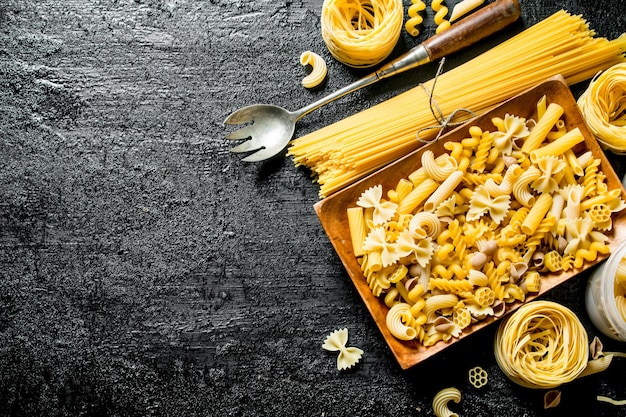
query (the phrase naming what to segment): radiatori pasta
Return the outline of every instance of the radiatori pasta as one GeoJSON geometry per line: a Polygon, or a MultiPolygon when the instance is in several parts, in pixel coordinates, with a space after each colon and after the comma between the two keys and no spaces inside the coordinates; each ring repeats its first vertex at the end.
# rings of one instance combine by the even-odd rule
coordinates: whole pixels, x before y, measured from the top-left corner
{"type": "MultiPolygon", "coordinates": [[[[512,114],[493,121],[493,129],[483,131],[475,126],[468,127],[469,137],[443,144],[443,149],[450,150],[437,156],[428,148],[421,155],[422,166],[398,181],[394,189],[386,190],[379,184],[362,191],[354,207],[347,208],[348,225],[355,255],[372,292],[390,308],[387,318],[388,331],[398,339],[416,341],[426,346],[456,338],[472,323],[494,316],[510,303],[525,301],[527,294],[540,292],[543,269],[556,272],[577,268],[609,252],[607,231],[612,228],[612,214],[626,207],[619,191],[609,190],[596,158],[574,156],[583,169],[580,174],[560,175],[568,157],[564,151],[530,159],[530,154],[553,148],[560,138],[579,135],[577,128],[551,136],[561,124],[561,112],[559,118],[550,120],[551,129],[542,129],[541,136],[532,131],[539,125],[532,117],[525,121],[512,114]],[[501,135],[510,136],[511,146],[500,147],[492,138],[501,135]],[[527,152],[523,151],[525,139],[534,141],[527,152]],[[539,177],[550,174],[550,183],[539,177]],[[484,141],[488,146],[475,146],[484,141]]],[[[542,98],[536,105],[536,113],[547,119],[554,108],[542,98]]],[[[623,273],[616,280],[617,296],[626,295],[626,262],[623,273]]],[[[626,313],[626,297],[623,304],[626,313]]]]}

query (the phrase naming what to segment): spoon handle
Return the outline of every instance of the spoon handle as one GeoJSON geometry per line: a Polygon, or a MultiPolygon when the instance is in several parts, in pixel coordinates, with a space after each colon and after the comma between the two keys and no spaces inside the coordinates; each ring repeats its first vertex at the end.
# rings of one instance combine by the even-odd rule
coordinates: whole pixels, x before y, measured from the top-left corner
{"type": "Polygon", "coordinates": [[[426,40],[422,43],[432,62],[475,43],[492,34],[497,32],[517,20],[521,13],[520,5],[518,0],[498,0],[475,12],[451,26],[446,30],[426,40]]]}
{"type": "Polygon", "coordinates": [[[431,37],[413,48],[406,53],[376,71],[378,78],[386,78],[427,63],[434,61],[458,51],[479,41],[499,31],[520,18],[521,10],[518,0],[497,0],[456,23],[444,31],[431,37]]]}

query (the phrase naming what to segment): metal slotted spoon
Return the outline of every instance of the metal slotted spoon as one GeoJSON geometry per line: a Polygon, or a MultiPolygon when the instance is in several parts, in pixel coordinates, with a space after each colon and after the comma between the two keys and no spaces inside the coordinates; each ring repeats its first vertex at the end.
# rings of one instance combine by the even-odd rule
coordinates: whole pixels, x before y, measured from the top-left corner
{"type": "Polygon", "coordinates": [[[298,110],[292,112],[275,105],[265,104],[255,104],[238,109],[227,117],[223,123],[228,125],[247,124],[246,126],[227,135],[226,140],[248,140],[232,148],[232,152],[240,153],[257,151],[241,159],[247,162],[256,162],[266,160],[280,153],[288,144],[293,136],[296,122],[309,113],[318,108],[352,92],[399,73],[436,60],[464,48],[504,28],[518,19],[521,11],[518,0],[497,0],[453,25],[447,30],[428,39],[378,70],[331,94],[298,110]]]}

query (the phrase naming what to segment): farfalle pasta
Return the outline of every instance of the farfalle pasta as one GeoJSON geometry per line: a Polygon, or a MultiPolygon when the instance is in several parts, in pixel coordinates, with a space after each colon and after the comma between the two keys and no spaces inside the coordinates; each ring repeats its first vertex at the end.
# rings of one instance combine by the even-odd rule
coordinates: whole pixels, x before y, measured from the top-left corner
{"type": "Polygon", "coordinates": [[[577,156],[569,138],[578,138],[580,130],[563,131],[562,107],[541,100],[537,105],[538,120],[509,114],[492,120],[493,129],[469,127],[467,138],[443,144],[444,153],[437,155],[427,148],[421,155],[422,166],[397,182],[395,188],[384,190],[380,184],[365,190],[348,213],[351,236],[358,237],[363,241],[353,243],[355,255],[367,282],[374,295],[381,298],[391,311],[388,322],[392,334],[402,340],[414,340],[426,346],[457,337],[474,323],[504,312],[506,305],[526,300],[527,294],[537,293],[541,288],[541,277],[544,272],[568,271],[609,254],[608,235],[612,229],[613,214],[625,208],[620,189],[609,190],[597,159],[587,152],[577,156]],[[493,139],[512,137],[510,145],[493,139]],[[571,168],[580,163],[581,170],[571,168]]]}
{"type": "Polygon", "coordinates": [[[337,359],[337,366],[338,370],[343,370],[351,368],[359,362],[364,352],[360,348],[347,346],[348,338],[348,328],[344,328],[331,332],[326,338],[321,347],[326,350],[339,352],[337,359]]]}

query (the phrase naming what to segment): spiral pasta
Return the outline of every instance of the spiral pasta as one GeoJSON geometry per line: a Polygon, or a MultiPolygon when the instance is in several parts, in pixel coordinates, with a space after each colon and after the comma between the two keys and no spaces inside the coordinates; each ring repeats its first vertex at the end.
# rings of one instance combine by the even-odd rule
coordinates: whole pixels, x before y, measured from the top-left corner
{"type": "Polygon", "coordinates": [[[616,153],[626,153],[626,63],[620,63],[609,68],[591,81],[589,86],[578,99],[578,105],[586,120],[589,127],[603,146],[616,153]]]}
{"type": "Polygon", "coordinates": [[[423,22],[423,17],[419,13],[425,10],[426,4],[421,0],[412,0],[412,4],[409,7],[407,13],[409,17],[405,23],[405,29],[408,34],[412,36],[417,36],[420,32],[418,28],[423,22]]]}
{"type": "Polygon", "coordinates": [[[446,30],[450,27],[450,22],[446,19],[448,12],[448,8],[444,4],[444,0],[433,0],[431,3],[431,9],[435,12],[434,21],[437,26],[436,33],[440,33],[446,30]]]}
{"type": "Polygon", "coordinates": [[[499,326],[494,343],[494,353],[499,367],[508,378],[520,385],[529,388],[554,388],[577,378],[586,367],[589,354],[588,339],[587,333],[576,315],[566,307],[552,301],[534,301],[520,307],[499,326]]]}
{"type": "Polygon", "coordinates": [[[399,38],[403,22],[403,6],[401,0],[380,0],[376,1],[364,0],[325,0],[322,7],[321,26],[321,33],[328,49],[333,57],[346,65],[357,68],[364,68],[373,66],[381,62],[391,54],[399,38]]]}

